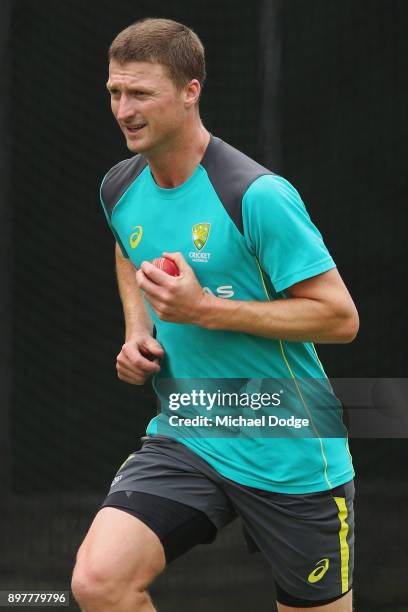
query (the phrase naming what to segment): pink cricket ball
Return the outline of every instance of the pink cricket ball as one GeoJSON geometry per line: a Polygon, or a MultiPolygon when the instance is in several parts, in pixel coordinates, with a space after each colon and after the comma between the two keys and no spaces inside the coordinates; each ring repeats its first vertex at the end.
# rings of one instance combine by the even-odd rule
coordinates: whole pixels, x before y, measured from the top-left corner
{"type": "Polygon", "coordinates": [[[180,273],[178,268],[176,264],[171,259],[164,257],[155,258],[151,263],[158,268],[163,271],[172,276],[178,277],[180,273]]]}

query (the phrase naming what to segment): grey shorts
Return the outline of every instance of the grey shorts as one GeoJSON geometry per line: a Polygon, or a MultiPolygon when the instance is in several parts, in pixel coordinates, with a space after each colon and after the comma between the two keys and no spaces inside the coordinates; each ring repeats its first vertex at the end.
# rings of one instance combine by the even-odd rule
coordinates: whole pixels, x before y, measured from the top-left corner
{"type": "Polygon", "coordinates": [[[354,482],[350,481],[331,490],[316,493],[298,494],[275,493],[242,485],[222,476],[205,461],[184,445],[171,438],[155,435],[142,438],[143,446],[139,451],[132,453],[120,468],[101,507],[116,506],[138,516],[155,531],[163,541],[171,532],[175,534],[176,520],[181,523],[178,540],[191,538],[191,543],[183,544],[182,553],[198,543],[208,542],[215,538],[198,518],[203,516],[214,533],[238,517],[241,519],[250,552],[261,551],[270,563],[278,591],[278,601],[292,605],[298,602],[300,607],[310,607],[301,602],[310,602],[311,606],[334,601],[351,589],[354,560],[354,514],[353,510],[354,482]],[[186,528],[187,523],[203,530],[201,540],[194,537],[186,528]],[[125,502],[118,501],[122,495],[125,502]]]}

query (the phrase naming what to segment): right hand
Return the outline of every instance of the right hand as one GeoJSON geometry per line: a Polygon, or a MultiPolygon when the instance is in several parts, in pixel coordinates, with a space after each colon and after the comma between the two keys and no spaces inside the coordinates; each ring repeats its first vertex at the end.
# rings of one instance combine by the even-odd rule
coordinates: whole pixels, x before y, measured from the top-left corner
{"type": "Polygon", "coordinates": [[[117,357],[117,362],[116,367],[119,379],[130,384],[137,385],[141,385],[145,383],[150,376],[160,371],[160,367],[159,363],[165,352],[159,342],[150,335],[145,336],[135,337],[126,341],[117,357]]]}

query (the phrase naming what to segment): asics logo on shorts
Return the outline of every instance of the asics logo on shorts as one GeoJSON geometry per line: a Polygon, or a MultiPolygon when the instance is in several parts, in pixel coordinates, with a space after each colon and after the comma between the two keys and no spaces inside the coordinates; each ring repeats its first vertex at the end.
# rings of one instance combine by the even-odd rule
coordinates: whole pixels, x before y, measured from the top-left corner
{"type": "Polygon", "coordinates": [[[308,582],[311,583],[315,583],[322,579],[325,574],[329,568],[329,563],[330,563],[328,558],[324,558],[317,562],[316,565],[315,569],[309,574],[308,578],[308,582]]]}

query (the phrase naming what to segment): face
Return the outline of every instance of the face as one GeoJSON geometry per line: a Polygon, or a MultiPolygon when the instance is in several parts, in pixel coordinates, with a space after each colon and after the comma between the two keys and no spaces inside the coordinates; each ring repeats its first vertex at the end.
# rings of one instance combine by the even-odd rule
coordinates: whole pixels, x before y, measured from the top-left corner
{"type": "Polygon", "coordinates": [[[126,138],[128,148],[133,152],[153,155],[170,146],[182,129],[190,103],[187,88],[178,91],[168,75],[165,67],[160,64],[144,62],[132,62],[121,64],[112,60],[109,67],[109,79],[107,85],[111,98],[111,105],[112,111],[120,127],[126,138]]]}

